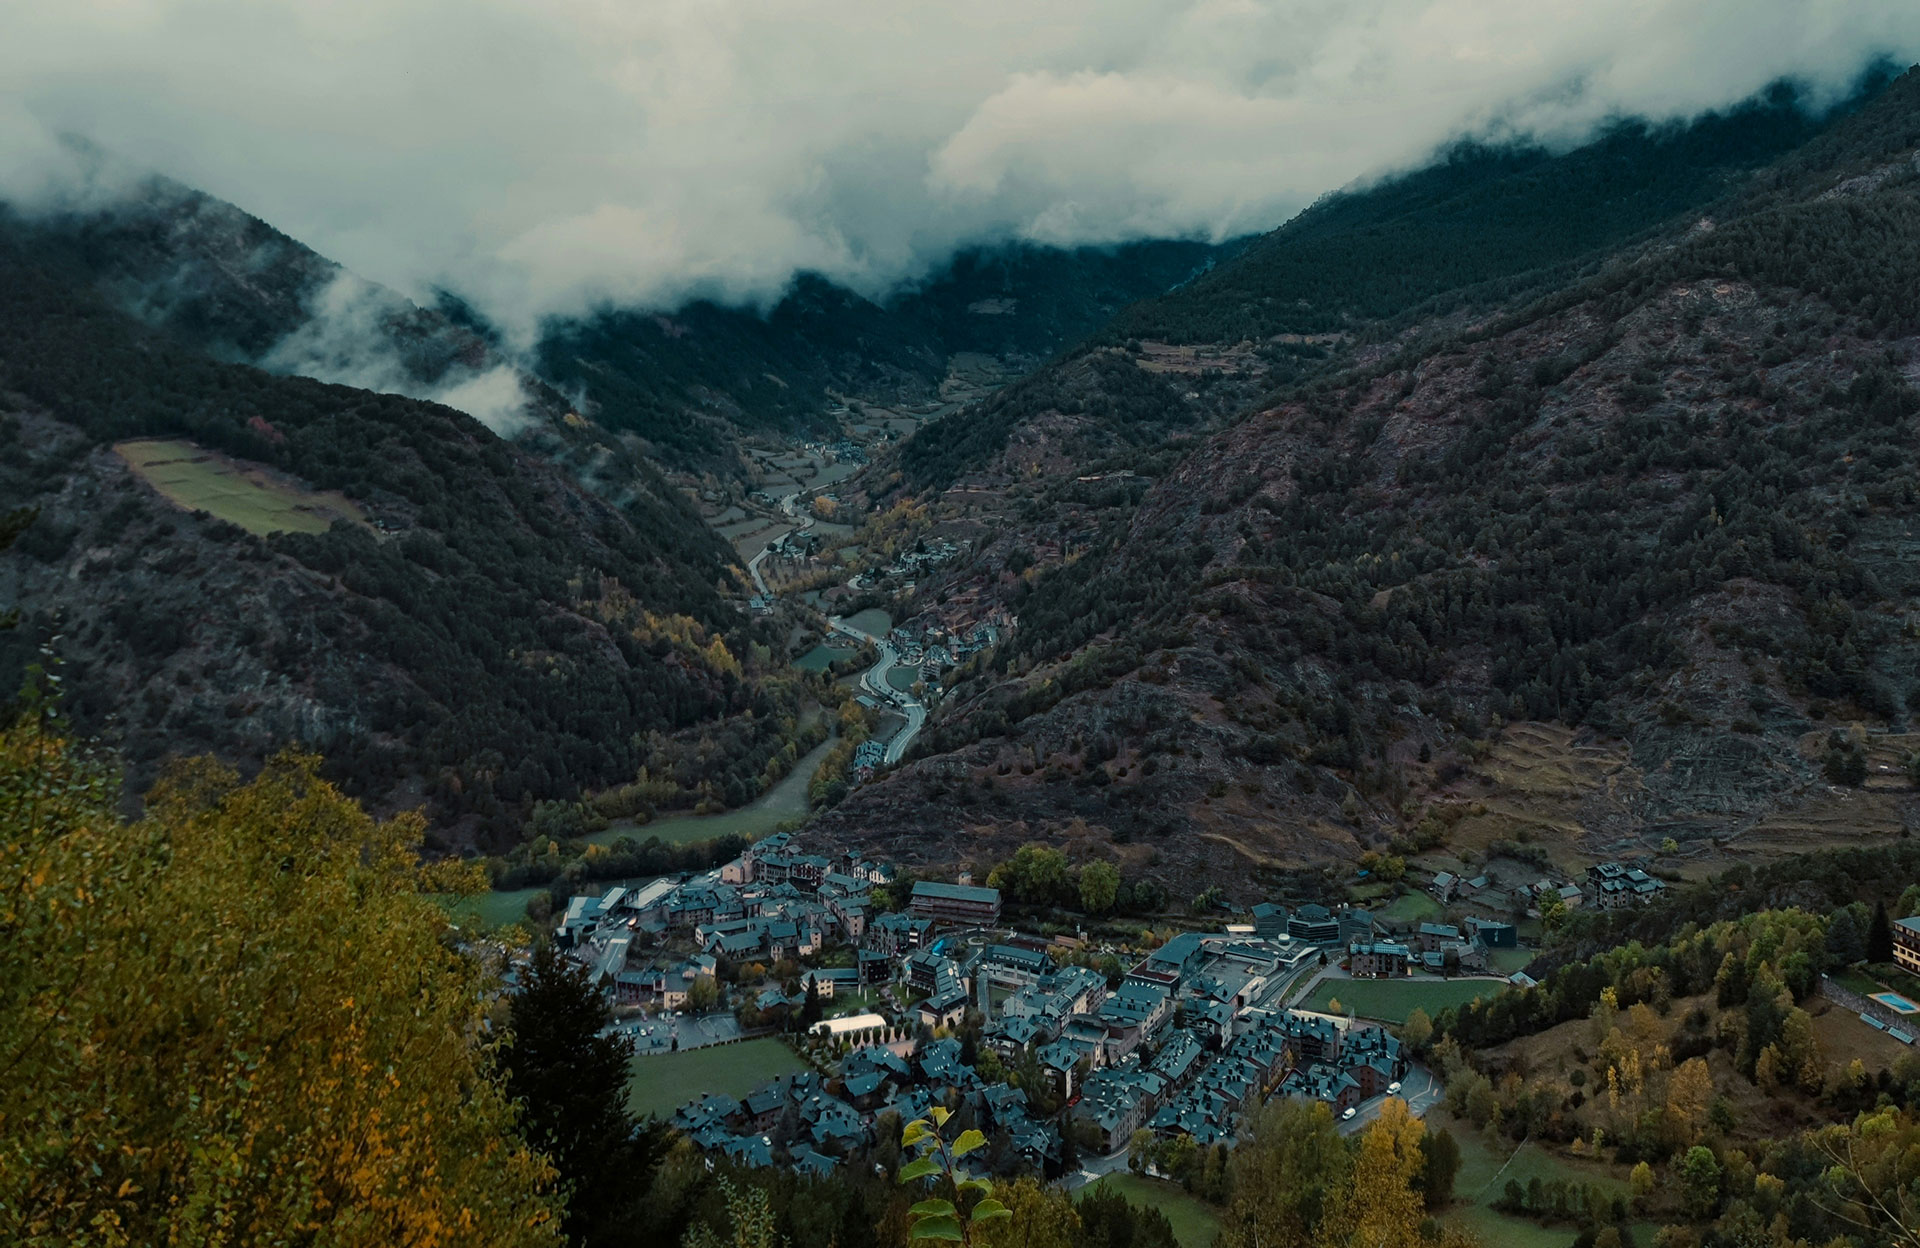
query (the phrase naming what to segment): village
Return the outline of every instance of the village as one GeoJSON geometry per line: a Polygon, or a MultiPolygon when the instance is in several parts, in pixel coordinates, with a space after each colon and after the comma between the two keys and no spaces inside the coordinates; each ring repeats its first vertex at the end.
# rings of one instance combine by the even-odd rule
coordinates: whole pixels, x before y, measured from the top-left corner
{"type": "Polygon", "coordinates": [[[730,1045],[780,1046],[781,1066],[735,1094],[681,1084],[682,1097],[659,1108],[699,1149],[749,1165],[784,1165],[815,1174],[864,1161],[933,1103],[964,1113],[993,1141],[996,1167],[1073,1181],[1129,1164],[1151,1168],[1170,1148],[1229,1146],[1244,1114],[1274,1095],[1324,1101],[1346,1130],[1363,1126],[1391,1094],[1420,1107],[1440,1094],[1436,1079],[1410,1063],[1399,1038],[1379,1019],[1367,1022],[1339,998],[1403,988],[1432,1011],[1528,983],[1512,911],[1638,904],[1665,885],[1633,864],[1598,863],[1583,880],[1433,877],[1421,895],[1457,922],[1402,921],[1352,905],[1262,903],[1216,930],[1188,930],[1134,953],[1069,935],[1041,936],[1006,924],[1000,891],[971,881],[900,880],[889,864],[778,832],[708,873],[574,896],[554,927],[554,941],[592,972],[637,1048],[636,1066],[730,1045]]]}

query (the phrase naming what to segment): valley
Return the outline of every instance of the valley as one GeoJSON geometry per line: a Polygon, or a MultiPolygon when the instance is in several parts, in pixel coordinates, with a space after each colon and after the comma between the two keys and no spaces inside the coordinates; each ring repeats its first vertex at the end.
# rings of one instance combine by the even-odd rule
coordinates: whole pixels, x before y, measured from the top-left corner
{"type": "MultiPolygon", "coordinates": [[[[914,161],[940,202],[910,229],[861,233],[926,187],[838,202],[842,166],[891,157],[794,151],[804,191],[727,196],[736,237],[701,261],[688,220],[605,206],[502,247],[467,294],[415,273],[414,298],[365,278],[237,205],[61,137],[81,180],[53,198],[0,198],[0,685],[20,689],[0,728],[0,1226],[7,1243],[261,1242],[584,1248],[896,1248],[926,1240],[999,1248],[1854,1248],[1920,1242],[1920,75],[1864,60],[1844,82],[1787,78],[1673,115],[1601,111],[1566,132],[1484,120],[1235,237],[1152,207],[1066,202],[1048,187],[1104,153],[997,148],[991,109],[914,161]],[[554,243],[593,275],[500,290],[554,243]]],[[[1018,79],[1020,125],[1045,130],[1047,105],[1112,79],[1018,79]]]]}

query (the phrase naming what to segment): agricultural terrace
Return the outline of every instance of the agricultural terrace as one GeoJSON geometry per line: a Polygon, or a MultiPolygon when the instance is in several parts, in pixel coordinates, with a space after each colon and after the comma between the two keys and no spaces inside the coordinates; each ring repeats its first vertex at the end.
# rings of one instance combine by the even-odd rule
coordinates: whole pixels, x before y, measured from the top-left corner
{"type": "Polygon", "coordinates": [[[180,438],[121,442],[113,448],[134,472],[174,505],[190,511],[204,511],[262,538],[276,532],[323,533],[337,520],[366,524],[365,512],[341,493],[312,491],[267,468],[204,449],[180,438]]]}

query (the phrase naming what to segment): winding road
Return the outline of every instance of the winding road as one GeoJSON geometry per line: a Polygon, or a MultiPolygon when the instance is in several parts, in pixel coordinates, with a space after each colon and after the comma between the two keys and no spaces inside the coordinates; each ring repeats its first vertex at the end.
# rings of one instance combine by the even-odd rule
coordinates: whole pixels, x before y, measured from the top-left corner
{"type": "Polygon", "coordinates": [[[861,685],[869,694],[890,704],[906,718],[906,724],[887,745],[884,760],[887,765],[895,764],[901,759],[924,725],[926,714],[925,705],[910,694],[893,688],[887,677],[892,668],[900,664],[896,650],[889,640],[853,627],[839,616],[828,618],[829,629],[854,639],[875,644],[880,658],[861,675],[861,685]]]}
{"type": "MultiPolygon", "coordinates": [[[[926,715],[926,705],[908,693],[894,689],[887,680],[888,673],[899,664],[897,652],[890,641],[854,627],[837,615],[827,620],[830,629],[856,641],[876,645],[879,655],[878,661],[860,676],[862,688],[870,695],[890,705],[902,714],[906,722],[886,748],[883,762],[890,766],[898,763],[924,726],[926,715]]],[[[775,536],[748,563],[748,571],[760,595],[770,599],[773,595],[761,572],[761,566],[773,544],[793,532],[812,527],[813,516],[799,514],[797,492],[785,495],[778,501],[782,514],[796,522],[795,526],[775,536]]],[[[847,584],[858,593],[860,576],[856,574],[847,584]]]]}

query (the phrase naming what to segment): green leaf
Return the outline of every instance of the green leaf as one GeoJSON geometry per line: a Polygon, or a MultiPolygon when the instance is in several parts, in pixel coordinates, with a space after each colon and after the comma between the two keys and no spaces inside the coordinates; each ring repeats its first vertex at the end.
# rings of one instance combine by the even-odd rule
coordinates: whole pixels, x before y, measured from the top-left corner
{"type": "Polygon", "coordinates": [[[992,1182],[985,1179],[974,1177],[969,1177],[958,1180],[956,1185],[959,1191],[976,1191],[984,1195],[991,1196],[994,1189],[992,1182]]]}
{"type": "Polygon", "coordinates": [[[950,1116],[950,1111],[940,1106],[932,1106],[929,1112],[935,1126],[944,1126],[950,1116]]]}
{"type": "Polygon", "coordinates": [[[900,1170],[899,1180],[902,1184],[939,1173],[941,1168],[935,1159],[928,1157],[921,1157],[909,1163],[900,1170]]]}
{"type": "Polygon", "coordinates": [[[916,1119],[909,1123],[903,1131],[902,1142],[903,1147],[910,1147],[926,1137],[930,1132],[928,1125],[924,1119],[916,1119]]]}
{"type": "Polygon", "coordinates": [[[971,1221],[975,1223],[1011,1217],[1011,1211],[996,1199],[988,1198],[977,1203],[971,1214],[971,1221]]]}
{"type": "Polygon", "coordinates": [[[983,1133],[976,1129],[969,1129],[961,1134],[952,1146],[952,1152],[955,1157],[960,1157],[986,1146],[987,1140],[983,1133]]]}
{"type": "Polygon", "coordinates": [[[932,1216],[954,1216],[955,1208],[952,1202],[941,1199],[928,1199],[920,1202],[911,1207],[908,1214],[915,1219],[932,1216]]]}
{"type": "Polygon", "coordinates": [[[939,1240],[957,1242],[963,1242],[962,1230],[958,1218],[937,1216],[923,1219],[913,1225],[910,1235],[911,1241],[930,1240],[939,1240]]]}

